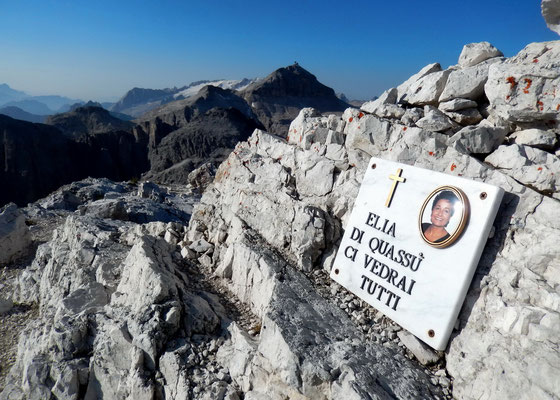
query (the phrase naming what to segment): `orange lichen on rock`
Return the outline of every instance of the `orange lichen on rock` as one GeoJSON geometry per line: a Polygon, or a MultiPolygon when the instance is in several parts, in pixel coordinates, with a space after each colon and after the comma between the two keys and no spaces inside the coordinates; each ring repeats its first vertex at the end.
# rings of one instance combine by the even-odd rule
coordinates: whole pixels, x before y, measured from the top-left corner
{"type": "Polygon", "coordinates": [[[433,156],[434,154],[433,150],[432,152],[431,150],[429,153],[430,156],[433,156]]]}
{"type": "Polygon", "coordinates": [[[538,167],[538,171],[542,171],[544,169],[542,167],[538,167]]]}
{"type": "Polygon", "coordinates": [[[510,88],[512,89],[518,84],[513,76],[510,76],[506,78],[506,81],[510,84],[510,88]]]}
{"type": "Polygon", "coordinates": [[[350,117],[348,121],[348,122],[352,122],[353,121],[353,117],[350,117]]]}
{"type": "Polygon", "coordinates": [[[538,58],[534,58],[532,62],[534,63],[538,63],[539,62],[538,58]]]}
{"type": "Polygon", "coordinates": [[[506,100],[509,100],[510,99],[510,95],[507,95],[506,98],[506,100]]]}
{"type": "Polygon", "coordinates": [[[537,105],[539,110],[542,111],[543,111],[544,107],[544,106],[543,102],[539,101],[537,101],[537,105]]]}
{"type": "Polygon", "coordinates": [[[560,104],[557,104],[556,109],[558,112],[560,109],[560,104]]]}
{"type": "Polygon", "coordinates": [[[406,125],[404,128],[403,126],[403,131],[406,131],[407,129],[406,125]]]}
{"type": "Polygon", "coordinates": [[[528,78],[525,78],[524,80],[526,84],[527,85],[523,88],[523,92],[528,95],[529,91],[528,89],[531,87],[532,81],[532,80],[528,78]]]}
{"type": "Polygon", "coordinates": [[[358,116],[358,118],[362,118],[364,116],[363,112],[360,112],[358,116]]]}
{"type": "Polygon", "coordinates": [[[454,171],[457,167],[457,165],[453,163],[452,164],[450,168],[451,171],[454,171]]]}

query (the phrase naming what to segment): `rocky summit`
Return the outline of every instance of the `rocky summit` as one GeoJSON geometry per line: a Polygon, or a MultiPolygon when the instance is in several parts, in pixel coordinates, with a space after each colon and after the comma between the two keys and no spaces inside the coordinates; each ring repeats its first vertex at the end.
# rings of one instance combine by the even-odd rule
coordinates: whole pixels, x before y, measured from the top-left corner
{"type": "MultiPolygon", "coordinates": [[[[560,290],[560,174],[559,127],[560,41],[530,44],[510,59],[487,41],[465,45],[456,65],[443,70],[438,63],[430,64],[397,87],[389,89],[376,100],[337,114],[325,115],[314,108],[303,108],[291,123],[286,137],[258,128],[237,143],[216,171],[210,162],[188,174],[184,185],[158,185],[149,181],[123,183],[91,178],[67,185],[22,209],[10,204],[0,210],[0,244],[3,260],[0,287],[0,399],[203,399],[207,400],[352,399],[560,399],[560,290]],[[438,353],[330,279],[329,274],[369,160],[373,156],[500,186],[506,192],[447,348],[438,353]]],[[[146,141],[166,143],[180,153],[190,145],[167,133],[159,137],[154,127],[196,121],[196,112],[187,113],[171,110],[166,120],[145,122],[146,141]]],[[[199,116],[211,113],[218,122],[230,111],[242,122],[251,109],[200,109],[199,116]]]]}

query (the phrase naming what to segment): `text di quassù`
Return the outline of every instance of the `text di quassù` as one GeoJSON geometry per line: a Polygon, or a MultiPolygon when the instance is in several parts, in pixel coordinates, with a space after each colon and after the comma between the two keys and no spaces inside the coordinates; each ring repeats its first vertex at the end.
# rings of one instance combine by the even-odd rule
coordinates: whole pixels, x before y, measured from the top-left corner
{"type": "Polygon", "coordinates": [[[353,262],[358,264],[364,269],[361,277],[362,281],[360,289],[376,300],[397,311],[402,293],[411,296],[416,281],[404,272],[415,273],[419,270],[424,259],[423,253],[417,255],[402,249],[396,248],[389,240],[396,237],[397,228],[395,223],[370,212],[364,224],[381,234],[366,236],[366,232],[356,227],[352,227],[350,239],[363,247],[367,246],[368,251],[361,254],[357,246],[348,245],[344,250],[344,255],[353,262]],[[389,285],[379,283],[379,279],[389,285]]]}

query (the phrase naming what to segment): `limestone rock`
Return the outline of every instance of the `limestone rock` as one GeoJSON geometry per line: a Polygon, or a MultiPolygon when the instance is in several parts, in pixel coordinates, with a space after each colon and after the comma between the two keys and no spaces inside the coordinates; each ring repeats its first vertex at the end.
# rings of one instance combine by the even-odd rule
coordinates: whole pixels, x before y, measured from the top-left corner
{"type": "Polygon", "coordinates": [[[438,108],[443,111],[457,111],[470,108],[477,107],[477,103],[472,100],[460,98],[455,98],[444,102],[440,102],[438,108]]]}
{"type": "Polygon", "coordinates": [[[153,200],[161,202],[164,199],[165,195],[164,191],[156,184],[152,182],[148,181],[144,181],[139,184],[138,189],[138,196],[144,198],[149,198],[153,200]]]}
{"type": "Polygon", "coordinates": [[[496,48],[488,42],[481,42],[477,43],[473,43],[465,45],[459,57],[459,65],[463,67],[469,67],[475,65],[484,61],[490,58],[503,56],[503,53],[496,48]]]}
{"type": "Polygon", "coordinates": [[[398,92],[397,88],[392,88],[387,90],[380,95],[376,100],[365,102],[360,108],[362,111],[370,113],[375,114],[379,106],[387,104],[395,104],[397,100],[398,92]]]}
{"type": "Polygon", "coordinates": [[[13,202],[0,209],[0,264],[5,264],[9,263],[25,252],[30,244],[30,238],[29,231],[25,222],[25,216],[21,211],[13,202]]]}
{"type": "Polygon", "coordinates": [[[557,1],[553,0],[542,0],[541,5],[541,11],[544,18],[546,22],[548,27],[556,33],[560,34],[560,6],[557,1]]]}
{"type": "Polygon", "coordinates": [[[436,363],[440,358],[437,353],[428,346],[411,334],[404,330],[402,330],[397,333],[397,335],[402,342],[414,355],[423,365],[427,365],[436,363]]]}
{"type": "Polygon", "coordinates": [[[197,253],[204,253],[214,248],[214,246],[203,239],[199,239],[191,244],[189,248],[197,253]]]}
{"type": "Polygon", "coordinates": [[[425,76],[410,84],[404,98],[407,103],[414,105],[437,105],[441,95],[445,88],[448,77],[451,72],[450,70],[444,70],[446,71],[433,72],[425,76]]]}
{"type": "Polygon", "coordinates": [[[189,173],[188,178],[189,185],[201,194],[212,181],[215,175],[216,171],[216,167],[211,163],[206,163],[189,173]]]}
{"type": "Polygon", "coordinates": [[[422,108],[413,107],[406,110],[404,115],[402,116],[401,120],[403,124],[408,125],[413,125],[420,119],[424,117],[424,112],[422,108]]]}
{"type": "Polygon", "coordinates": [[[475,108],[466,108],[468,109],[463,109],[456,111],[444,111],[444,114],[450,118],[457,123],[463,125],[475,125],[482,121],[483,117],[479,111],[475,108]]]}
{"type": "Polygon", "coordinates": [[[560,198],[560,178],[558,173],[560,172],[560,159],[557,157],[545,151],[532,147],[514,144],[510,146],[501,146],[494,152],[487,157],[485,161],[500,169],[517,180],[538,190],[550,193],[554,198],[560,198]]]}
{"type": "Polygon", "coordinates": [[[431,132],[439,132],[447,130],[453,127],[454,123],[450,119],[450,118],[436,108],[429,106],[425,106],[424,114],[425,116],[417,121],[416,120],[416,125],[421,128],[431,132]]]}
{"type": "Polygon", "coordinates": [[[443,102],[458,98],[475,100],[481,97],[484,93],[484,86],[488,78],[488,72],[490,65],[499,63],[503,60],[499,58],[493,58],[470,66],[466,66],[463,68],[451,71],[444,88],[439,98],[439,102],[443,102]]]}
{"type": "Polygon", "coordinates": [[[451,145],[459,145],[461,150],[469,153],[480,154],[486,154],[491,152],[497,148],[505,139],[507,132],[506,128],[493,126],[492,124],[483,121],[483,122],[475,126],[468,126],[463,128],[451,137],[448,144],[451,145]]]}
{"type": "Polygon", "coordinates": [[[402,117],[405,113],[405,109],[397,105],[393,104],[383,104],[378,107],[375,111],[375,115],[384,118],[393,118],[398,119],[402,117]]]}
{"type": "Polygon", "coordinates": [[[423,373],[411,366],[407,359],[382,346],[362,345],[359,333],[346,324],[346,315],[339,309],[328,304],[311,290],[308,282],[298,271],[283,267],[284,261],[261,247],[252,245],[247,239],[239,238],[235,244],[234,269],[232,285],[240,298],[259,300],[256,310],[263,316],[261,333],[257,341],[252,340],[234,327],[230,328],[231,340],[219,352],[218,357],[227,365],[234,380],[243,388],[251,389],[249,382],[260,382],[254,389],[266,387],[268,396],[275,398],[280,396],[318,398],[329,396],[331,388],[345,398],[351,398],[374,394],[381,397],[388,394],[387,386],[378,384],[371,374],[373,370],[367,366],[372,360],[376,360],[375,376],[392,376],[383,380],[394,395],[401,397],[431,396],[437,392],[432,386],[414,386],[402,376],[409,374],[419,377],[423,373]],[[283,281],[274,279],[282,269],[283,281]],[[392,366],[385,362],[387,356],[392,358],[392,366]],[[353,385],[351,381],[361,381],[360,385],[353,385]],[[252,285],[247,284],[250,277],[254,280],[252,285]],[[393,369],[396,365],[400,369],[402,374],[393,369]],[[340,375],[333,370],[344,372],[340,375]]]}
{"type": "Polygon", "coordinates": [[[560,101],[560,94],[556,89],[560,83],[560,70],[557,63],[551,56],[556,55],[560,52],[560,42],[548,42],[542,50],[537,52],[527,48],[521,51],[517,57],[522,60],[528,60],[523,63],[497,63],[490,66],[488,80],[484,89],[491,106],[489,111],[508,121],[519,122],[538,120],[557,120],[559,115],[558,108],[560,101]],[[530,62],[531,57],[537,62],[530,62]]]}
{"type": "Polygon", "coordinates": [[[516,132],[510,136],[510,139],[513,139],[516,144],[530,146],[540,148],[546,150],[550,150],[554,148],[558,142],[558,134],[552,131],[547,131],[539,129],[534,128],[532,129],[528,129],[516,132]]]}
{"type": "Polygon", "coordinates": [[[427,65],[400,85],[397,88],[397,102],[400,103],[407,101],[406,96],[408,92],[410,86],[417,81],[427,75],[436,72],[441,71],[441,67],[439,63],[433,63],[427,65]]]}

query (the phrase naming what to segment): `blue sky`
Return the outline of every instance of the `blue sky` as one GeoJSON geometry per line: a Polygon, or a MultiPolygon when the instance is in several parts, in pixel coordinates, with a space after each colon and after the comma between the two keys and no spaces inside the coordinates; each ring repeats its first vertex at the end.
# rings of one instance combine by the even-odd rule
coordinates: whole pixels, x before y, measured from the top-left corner
{"type": "Polygon", "coordinates": [[[488,40],[509,57],[531,42],[557,40],[559,36],[548,29],[540,13],[540,2],[535,0],[402,1],[334,1],[284,0],[280,2],[231,0],[215,1],[106,1],[0,0],[0,82],[33,95],[56,94],[87,100],[105,100],[117,98],[133,87],[161,88],[185,85],[195,80],[264,77],[277,68],[297,62],[315,75],[320,81],[351,98],[368,99],[403,81],[429,62],[440,62],[444,68],[457,63],[463,44],[488,40]]]}

